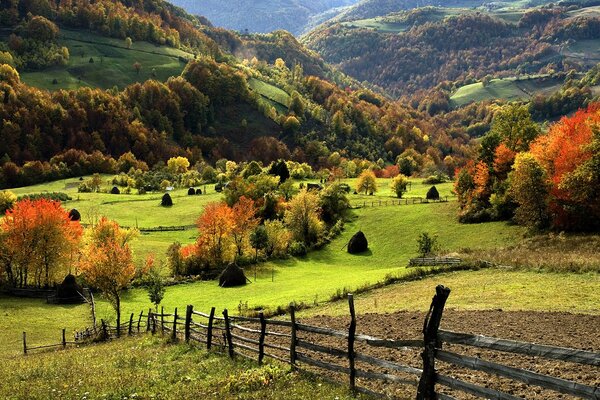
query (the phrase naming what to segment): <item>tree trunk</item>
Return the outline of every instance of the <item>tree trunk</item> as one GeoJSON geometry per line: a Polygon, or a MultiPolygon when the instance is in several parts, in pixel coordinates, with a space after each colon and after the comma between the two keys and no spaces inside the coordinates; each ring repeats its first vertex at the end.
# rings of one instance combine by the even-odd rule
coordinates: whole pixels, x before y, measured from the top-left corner
{"type": "Polygon", "coordinates": [[[115,296],[116,301],[115,302],[115,306],[117,318],[116,321],[117,337],[120,337],[120,321],[121,317],[120,304],[120,297],[118,293],[115,296]]]}

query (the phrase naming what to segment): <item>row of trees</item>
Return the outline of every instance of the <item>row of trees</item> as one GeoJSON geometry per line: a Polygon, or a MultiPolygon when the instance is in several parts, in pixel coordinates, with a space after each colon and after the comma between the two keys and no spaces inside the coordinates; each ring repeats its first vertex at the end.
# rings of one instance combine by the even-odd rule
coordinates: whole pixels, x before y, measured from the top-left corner
{"type": "Polygon", "coordinates": [[[491,132],[483,139],[478,162],[470,164],[458,172],[455,187],[461,207],[460,219],[464,222],[477,222],[494,219],[513,219],[519,223],[537,229],[551,228],[567,230],[596,230],[599,226],[598,188],[600,188],[599,148],[600,136],[597,125],[600,120],[600,104],[596,103],[570,117],[564,117],[543,135],[531,119],[525,106],[514,105],[506,107],[496,115],[491,132]]]}

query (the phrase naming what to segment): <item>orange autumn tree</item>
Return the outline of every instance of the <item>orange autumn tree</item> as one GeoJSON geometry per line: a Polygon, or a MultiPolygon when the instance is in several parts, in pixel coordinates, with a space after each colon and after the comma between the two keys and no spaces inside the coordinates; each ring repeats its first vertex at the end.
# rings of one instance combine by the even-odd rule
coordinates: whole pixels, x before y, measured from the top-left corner
{"type": "Polygon", "coordinates": [[[551,189],[549,205],[554,227],[564,229],[585,230],[591,228],[590,223],[594,220],[593,216],[598,217],[598,194],[600,190],[597,179],[598,173],[594,165],[598,156],[597,152],[598,130],[600,123],[600,103],[594,103],[584,110],[580,110],[572,116],[562,118],[560,122],[552,126],[546,135],[540,137],[531,145],[531,153],[545,169],[551,189]]]}
{"type": "Polygon", "coordinates": [[[123,229],[115,222],[102,217],[97,225],[91,228],[88,233],[87,243],[81,263],[81,269],[87,280],[91,285],[101,290],[116,311],[117,335],[120,335],[121,306],[121,291],[129,285],[135,276],[136,270],[133,261],[133,256],[129,243],[136,234],[134,230],[123,229]]]}
{"type": "Polygon", "coordinates": [[[62,279],[69,270],[81,239],[82,229],[79,222],[71,221],[68,212],[62,208],[60,202],[43,199],[33,200],[25,199],[18,202],[8,211],[1,223],[0,248],[0,259],[2,263],[2,267],[11,285],[22,287],[33,284],[38,287],[50,285],[54,279],[62,279]]]}
{"type": "Polygon", "coordinates": [[[258,226],[260,219],[256,217],[256,208],[253,200],[246,197],[242,196],[232,208],[232,214],[233,224],[231,232],[236,249],[236,256],[239,257],[243,256],[243,251],[247,244],[250,233],[258,226]]]}
{"type": "Polygon", "coordinates": [[[231,248],[232,242],[232,236],[235,224],[233,211],[226,203],[220,202],[214,202],[207,205],[198,220],[197,225],[200,232],[200,236],[196,244],[201,257],[205,259],[208,265],[215,267],[223,265],[231,248]]]}

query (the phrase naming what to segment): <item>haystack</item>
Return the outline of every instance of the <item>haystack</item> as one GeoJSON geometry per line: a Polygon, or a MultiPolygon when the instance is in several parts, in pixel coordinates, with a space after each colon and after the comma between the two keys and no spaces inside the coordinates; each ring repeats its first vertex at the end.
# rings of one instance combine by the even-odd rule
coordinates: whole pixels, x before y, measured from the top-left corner
{"type": "Polygon", "coordinates": [[[72,221],[79,221],[81,220],[81,216],[80,212],[76,209],[71,209],[69,212],[69,219],[72,221]]]}
{"type": "Polygon", "coordinates": [[[196,191],[195,188],[191,187],[188,190],[188,195],[196,195],[196,191]]]}
{"type": "Polygon", "coordinates": [[[429,200],[438,200],[440,199],[440,195],[436,187],[434,186],[432,186],[428,191],[426,195],[426,199],[429,200]]]}
{"type": "Polygon", "coordinates": [[[60,285],[57,286],[56,301],[62,304],[76,304],[85,302],[85,298],[83,296],[83,288],[77,283],[74,275],[68,274],[60,285]]]}
{"type": "Polygon", "coordinates": [[[120,194],[120,190],[117,186],[113,186],[113,188],[111,190],[111,194],[116,195],[120,194]]]}
{"type": "Polygon", "coordinates": [[[364,252],[368,250],[368,242],[363,232],[359,231],[351,238],[349,242],[347,247],[348,253],[352,254],[356,254],[364,252]]]}
{"type": "Polygon", "coordinates": [[[247,280],[243,270],[238,266],[234,264],[230,264],[221,274],[219,278],[219,285],[222,287],[231,287],[242,286],[246,284],[247,280]]]}
{"type": "Polygon", "coordinates": [[[165,207],[169,207],[173,206],[173,202],[171,196],[168,194],[170,193],[165,193],[162,198],[161,201],[161,206],[165,207]]]}

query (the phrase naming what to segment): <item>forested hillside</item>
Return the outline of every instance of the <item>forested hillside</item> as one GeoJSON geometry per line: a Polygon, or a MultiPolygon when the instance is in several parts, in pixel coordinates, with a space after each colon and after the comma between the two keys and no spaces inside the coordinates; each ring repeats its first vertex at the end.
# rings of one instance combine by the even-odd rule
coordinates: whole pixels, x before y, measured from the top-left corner
{"type": "Polygon", "coordinates": [[[449,114],[446,119],[434,118],[407,105],[391,101],[336,73],[287,33],[243,36],[218,28],[214,28],[161,1],[138,3],[100,1],[93,3],[75,1],[58,5],[42,0],[35,2],[15,1],[2,9],[1,17],[8,27],[1,47],[3,64],[0,68],[0,113],[2,141],[1,150],[4,185],[27,184],[42,180],[98,171],[114,171],[117,160],[125,153],[131,152],[128,163],[142,162],[150,166],[176,155],[184,155],[192,162],[203,161],[255,159],[267,162],[280,158],[291,158],[320,166],[337,166],[340,158],[400,163],[405,173],[443,171],[450,174],[470,157],[474,137],[481,133],[470,126],[490,120],[489,110],[475,106],[449,114]],[[84,65],[93,66],[97,78],[111,67],[115,47],[121,54],[142,49],[142,43],[154,43],[162,53],[168,48],[184,50],[190,58],[180,57],[182,73],[162,80],[132,58],[129,75],[140,78],[138,83],[102,89],[83,79],[68,90],[58,90],[63,82],[41,82],[42,89],[26,84],[21,77],[37,72],[50,78],[56,73],[73,72],[73,58],[77,58],[77,71],[85,75],[84,65]],[[106,52],[94,57],[72,53],[63,44],[65,29],[86,34],[89,41],[97,40],[95,35],[113,38],[121,43],[99,43],[106,52]]]}
{"type": "MultiPolygon", "coordinates": [[[[332,23],[312,32],[304,38],[304,43],[322,55],[326,61],[336,65],[344,72],[360,81],[367,81],[383,88],[396,97],[412,94],[422,89],[429,89],[447,81],[460,85],[482,79],[488,75],[499,77],[586,69],[585,60],[564,56],[565,45],[574,41],[593,40],[600,38],[600,19],[593,13],[577,13],[577,8],[556,7],[533,8],[519,13],[510,13],[428,8],[391,14],[382,19],[332,23]]],[[[589,47],[595,44],[586,42],[589,47]]]]}
{"type": "Polygon", "coordinates": [[[190,13],[202,15],[206,17],[217,26],[223,27],[243,32],[247,31],[251,33],[266,33],[278,30],[286,30],[294,34],[300,34],[304,32],[312,19],[319,14],[356,3],[357,0],[256,0],[252,1],[234,0],[227,1],[211,0],[198,1],[194,0],[174,0],[173,3],[184,8],[190,13]]]}

